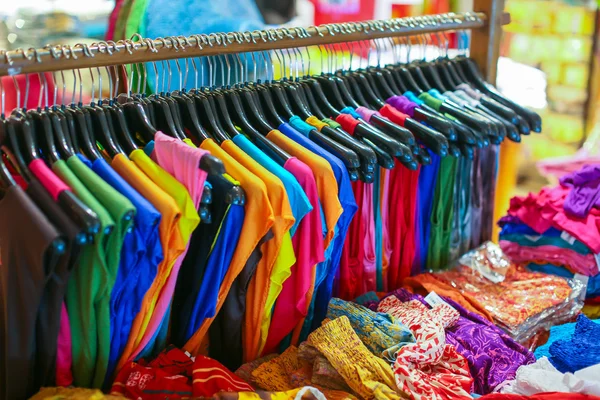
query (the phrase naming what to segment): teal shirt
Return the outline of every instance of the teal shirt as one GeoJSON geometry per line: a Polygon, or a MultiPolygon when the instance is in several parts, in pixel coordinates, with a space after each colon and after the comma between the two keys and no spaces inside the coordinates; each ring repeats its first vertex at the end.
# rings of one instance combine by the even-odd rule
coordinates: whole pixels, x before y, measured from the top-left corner
{"type": "Polygon", "coordinates": [[[233,137],[233,142],[245,152],[249,156],[282,181],[288,196],[295,222],[289,232],[293,237],[300,222],[313,208],[304,191],[295,177],[276,162],[270,158],[247,138],[241,134],[233,137]]]}

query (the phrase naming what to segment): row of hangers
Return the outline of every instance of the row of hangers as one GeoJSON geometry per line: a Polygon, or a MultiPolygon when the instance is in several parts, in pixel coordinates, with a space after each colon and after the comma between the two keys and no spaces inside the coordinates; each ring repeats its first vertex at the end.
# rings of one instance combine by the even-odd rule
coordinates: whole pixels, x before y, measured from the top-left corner
{"type": "MultiPolygon", "coordinates": [[[[281,78],[275,80],[274,65],[270,51],[250,53],[253,69],[244,66],[239,54],[210,56],[200,61],[200,85],[198,67],[194,58],[185,59],[185,75],[178,60],[174,61],[179,73],[179,90],[171,91],[171,65],[167,61],[168,85],[164,84],[166,73],[159,77],[156,62],[150,63],[155,73],[154,94],[142,93],[147,81],[147,66],[141,65],[131,66],[128,78],[126,68],[105,67],[113,78],[109,80],[109,96],[102,99],[102,76],[98,66],[99,100],[95,98],[94,70],[89,70],[92,80],[92,101],[87,105],[82,104],[82,87],[81,70],[72,71],[74,79],[71,105],[56,104],[58,85],[55,85],[52,106],[48,100],[48,87],[45,74],[39,74],[42,85],[37,110],[18,108],[7,117],[0,117],[0,143],[3,153],[26,181],[33,179],[27,165],[33,160],[42,159],[51,164],[80,152],[92,161],[103,157],[100,146],[111,159],[118,154],[127,155],[151,141],[158,130],[179,140],[188,137],[197,143],[209,138],[221,143],[242,132],[282,165],[292,156],[266,138],[267,134],[295,115],[305,119],[311,117],[336,119],[346,107],[380,109],[388,97],[412,92],[415,97],[435,89],[441,94],[465,84],[483,94],[477,105],[459,104],[447,98],[432,105],[428,101],[415,109],[414,118],[407,118],[403,127],[378,116],[372,116],[370,124],[360,120],[352,135],[339,128],[326,127],[308,133],[311,139],[340,158],[348,169],[351,179],[373,182],[376,167],[393,168],[396,159],[410,170],[431,162],[429,155],[419,144],[424,145],[440,156],[473,157],[474,149],[501,142],[506,137],[514,141],[520,141],[520,134],[541,131],[541,121],[538,115],[503,97],[495,88],[484,81],[475,62],[465,55],[448,58],[448,41],[445,35],[436,37],[441,54],[433,61],[420,60],[400,62],[398,42],[390,38],[373,40],[374,46],[363,42],[344,43],[351,57],[348,66],[343,56],[340,69],[333,45],[319,45],[322,74],[310,75],[310,50],[297,48],[273,51],[279,62],[281,78]],[[367,67],[352,68],[352,60],[356,45],[369,47],[367,67]],[[394,57],[394,63],[380,65],[381,49],[389,47],[394,57]],[[194,68],[194,89],[186,90],[189,63],[194,68]],[[373,46],[377,53],[377,65],[368,66],[373,46]],[[120,75],[127,82],[125,93],[118,94],[120,75]],[[264,80],[258,79],[259,63],[265,64],[264,80]],[[221,72],[221,86],[216,85],[217,61],[221,72]],[[204,63],[208,66],[209,83],[204,85],[204,63]],[[79,102],[75,101],[77,77],[79,80],[79,102]],[[137,87],[134,93],[134,70],[137,71],[137,87]]],[[[82,228],[82,240],[90,239],[100,226],[96,215],[69,190],[59,194],[59,202],[82,228]]],[[[231,44],[231,34],[192,35],[198,47],[231,44]]],[[[212,156],[203,156],[199,167],[218,179],[224,171],[223,162],[212,156]]],[[[257,31],[265,43],[285,36],[294,37],[286,27],[278,30],[257,31]]],[[[184,48],[192,45],[186,37],[157,38],[165,47],[184,48]]],[[[206,188],[199,211],[204,220],[210,220],[211,192],[206,188]]],[[[5,164],[0,159],[0,182],[5,187],[16,184],[5,164]]],[[[352,33],[353,24],[335,24],[324,27],[332,34],[352,33]]],[[[227,202],[244,204],[244,191],[237,186],[228,195],[227,202]]],[[[56,48],[48,47],[56,57],[74,55],[71,46],[63,46],[58,54],[56,48]]],[[[249,42],[255,40],[250,32],[233,34],[235,40],[249,42]]],[[[153,41],[137,36],[133,38],[145,42],[152,53],[157,51],[153,41]]],[[[109,53],[117,47],[103,41],[98,47],[109,53]]],[[[309,34],[304,28],[295,28],[298,37],[309,34]]],[[[92,56],[88,45],[76,45],[83,47],[85,56],[92,56]]],[[[425,46],[433,42],[434,34],[424,38],[425,46]]],[[[61,70],[63,99],[67,87],[61,70]]],[[[26,78],[26,92],[23,104],[27,104],[29,82],[26,78]]],[[[409,39],[405,43],[409,55],[412,44],[409,39]]],[[[16,81],[18,105],[21,96],[16,81]]],[[[134,46],[133,40],[126,40],[128,46],[134,46]]]]}

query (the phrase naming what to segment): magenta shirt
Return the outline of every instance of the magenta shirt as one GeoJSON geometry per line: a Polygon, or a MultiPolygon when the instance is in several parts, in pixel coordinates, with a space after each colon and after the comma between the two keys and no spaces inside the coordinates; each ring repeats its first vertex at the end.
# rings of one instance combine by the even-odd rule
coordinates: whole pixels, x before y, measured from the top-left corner
{"type": "Polygon", "coordinates": [[[296,256],[296,262],[291,268],[291,276],[284,282],[283,287],[274,307],[273,316],[263,354],[267,354],[277,351],[276,347],[295,327],[307,314],[311,298],[308,294],[314,284],[314,272],[316,265],[324,260],[324,245],[322,233],[322,222],[316,181],[312,170],[304,163],[293,156],[285,163],[284,168],[296,178],[304,191],[313,208],[301,221],[292,240],[293,249],[296,256]]]}

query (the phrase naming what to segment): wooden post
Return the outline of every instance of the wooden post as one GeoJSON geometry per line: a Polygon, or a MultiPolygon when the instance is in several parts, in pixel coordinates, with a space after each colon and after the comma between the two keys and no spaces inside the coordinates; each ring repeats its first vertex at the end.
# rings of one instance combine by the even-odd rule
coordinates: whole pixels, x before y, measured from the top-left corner
{"type": "Polygon", "coordinates": [[[502,25],[507,22],[504,13],[504,8],[505,0],[474,0],[473,9],[474,12],[484,12],[487,16],[487,22],[484,27],[472,30],[470,51],[470,55],[477,63],[481,69],[484,76],[488,82],[495,84],[496,79],[497,63],[499,55],[500,42],[502,33],[502,25]]]}

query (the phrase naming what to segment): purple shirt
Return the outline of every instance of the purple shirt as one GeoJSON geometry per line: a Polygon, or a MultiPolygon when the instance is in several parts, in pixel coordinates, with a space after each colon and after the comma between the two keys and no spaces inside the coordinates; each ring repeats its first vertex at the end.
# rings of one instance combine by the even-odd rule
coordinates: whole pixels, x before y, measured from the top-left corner
{"type": "Polygon", "coordinates": [[[600,206],[600,165],[587,165],[577,171],[564,176],[560,180],[561,185],[572,188],[571,189],[563,205],[566,214],[583,219],[589,212],[592,207],[596,206],[600,206]]]}

